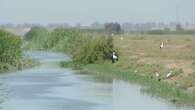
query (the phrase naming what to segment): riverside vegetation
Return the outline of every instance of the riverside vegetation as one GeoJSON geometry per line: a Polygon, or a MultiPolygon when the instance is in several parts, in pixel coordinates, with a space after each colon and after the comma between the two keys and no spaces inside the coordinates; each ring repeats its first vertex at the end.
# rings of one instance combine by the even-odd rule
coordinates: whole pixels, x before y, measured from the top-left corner
{"type": "Polygon", "coordinates": [[[16,36],[16,35],[10,33],[3,30],[0,30],[0,73],[5,72],[12,71],[25,68],[26,67],[31,67],[35,62],[31,60],[24,58],[22,52],[22,40],[20,36],[16,36]]]}
{"type": "Polygon", "coordinates": [[[194,46],[195,38],[191,35],[134,35],[129,34],[117,35],[111,37],[107,34],[102,33],[100,34],[89,32],[82,31],[78,29],[68,29],[58,28],[50,32],[46,29],[41,27],[33,27],[30,32],[26,34],[25,38],[27,42],[27,48],[45,50],[63,52],[69,53],[72,57],[72,61],[66,62],[61,62],[61,66],[68,67],[72,67],[86,72],[84,73],[94,73],[94,74],[106,77],[118,78],[141,84],[144,87],[143,92],[151,93],[155,96],[163,97],[175,103],[181,104],[186,103],[195,105],[195,83],[194,62],[195,56],[194,46]],[[110,60],[110,56],[113,49],[119,53],[119,60],[116,64],[112,64],[110,60]],[[165,42],[165,48],[160,50],[159,48],[161,41],[165,42]],[[167,78],[166,77],[167,72],[172,72],[171,77],[167,78]],[[155,73],[160,73],[158,78],[155,77],[155,73]],[[162,81],[157,81],[159,77],[162,81]],[[123,40],[120,38],[123,37],[123,40]]]}

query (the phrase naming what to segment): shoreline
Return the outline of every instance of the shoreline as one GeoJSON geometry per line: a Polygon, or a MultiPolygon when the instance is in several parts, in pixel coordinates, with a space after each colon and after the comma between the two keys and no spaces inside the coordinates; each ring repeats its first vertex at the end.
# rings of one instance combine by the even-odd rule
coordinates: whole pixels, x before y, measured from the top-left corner
{"type": "Polygon", "coordinates": [[[71,62],[61,62],[60,66],[65,67],[72,68],[78,70],[79,72],[92,74],[93,75],[97,75],[101,77],[106,77],[120,79],[125,81],[129,81],[131,83],[140,84],[138,85],[142,86],[142,90],[143,92],[153,96],[167,100],[168,100],[172,103],[179,105],[184,105],[182,104],[193,106],[195,106],[195,95],[191,93],[190,94],[187,90],[183,90],[176,87],[176,86],[164,81],[158,81],[158,79],[154,78],[152,80],[150,76],[138,74],[136,73],[132,70],[128,69],[124,69],[120,67],[116,67],[114,64],[108,63],[107,62],[102,64],[94,64],[82,65],[71,62]]]}
{"type": "Polygon", "coordinates": [[[0,63],[0,74],[3,74],[6,73],[4,74],[8,73],[21,70],[32,68],[40,64],[39,63],[39,62],[33,59],[21,59],[21,61],[14,65],[13,65],[6,63],[0,63]]]}

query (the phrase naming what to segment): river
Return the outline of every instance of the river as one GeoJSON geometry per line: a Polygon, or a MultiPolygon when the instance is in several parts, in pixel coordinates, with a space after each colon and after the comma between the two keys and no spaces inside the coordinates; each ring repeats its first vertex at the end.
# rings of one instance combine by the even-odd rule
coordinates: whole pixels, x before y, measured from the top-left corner
{"type": "Polygon", "coordinates": [[[96,80],[93,75],[79,74],[74,71],[70,69],[61,68],[54,62],[65,60],[69,60],[69,58],[65,55],[57,53],[43,52],[27,52],[28,56],[36,59],[40,61],[41,65],[37,67],[12,73],[0,74],[0,110],[195,110],[191,107],[183,106],[177,106],[173,104],[168,101],[157,98],[155,98],[141,92],[141,87],[138,85],[129,83],[125,81],[113,79],[106,81],[106,79],[102,80],[96,80]]]}

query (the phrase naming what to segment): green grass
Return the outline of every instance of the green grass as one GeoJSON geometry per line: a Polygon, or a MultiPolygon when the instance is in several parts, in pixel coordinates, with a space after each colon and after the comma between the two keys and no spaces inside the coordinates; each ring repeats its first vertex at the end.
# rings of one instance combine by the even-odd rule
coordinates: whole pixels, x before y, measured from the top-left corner
{"type": "Polygon", "coordinates": [[[195,66],[195,60],[193,60],[192,63],[193,66],[195,66]]]}

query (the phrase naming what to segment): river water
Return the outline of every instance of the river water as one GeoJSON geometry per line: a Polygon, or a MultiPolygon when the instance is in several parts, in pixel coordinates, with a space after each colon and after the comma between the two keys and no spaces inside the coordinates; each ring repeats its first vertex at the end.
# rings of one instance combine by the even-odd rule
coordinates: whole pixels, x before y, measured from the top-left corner
{"type": "Polygon", "coordinates": [[[27,54],[31,57],[36,59],[40,61],[41,65],[32,69],[29,69],[13,73],[5,74],[0,75],[0,110],[194,110],[193,108],[185,106],[181,107],[180,105],[179,107],[164,100],[152,97],[144,94],[140,91],[141,87],[139,86],[125,81],[113,79],[107,81],[106,79],[102,80],[96,80],[93,75],[82,74],[78,74],[74,70],[61,68],[57,65],[56,61],[69,60],[67,56],[58,53],[40,52],[28,52],[27,54]]]}

